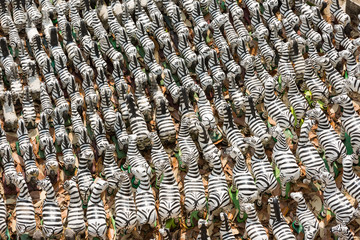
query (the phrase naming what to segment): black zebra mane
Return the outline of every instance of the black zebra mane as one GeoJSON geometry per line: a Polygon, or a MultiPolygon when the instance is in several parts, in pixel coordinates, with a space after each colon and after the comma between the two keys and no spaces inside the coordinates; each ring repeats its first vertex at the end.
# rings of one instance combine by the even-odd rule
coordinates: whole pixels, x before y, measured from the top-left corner
{"type": "Polygon", "coordinates": [[[277,198],[275,198],[277,197],[273,198],[273,204],[275,215],[277,221],[282,221],[280,213],[280,208],[279,203],[277,198]]]}

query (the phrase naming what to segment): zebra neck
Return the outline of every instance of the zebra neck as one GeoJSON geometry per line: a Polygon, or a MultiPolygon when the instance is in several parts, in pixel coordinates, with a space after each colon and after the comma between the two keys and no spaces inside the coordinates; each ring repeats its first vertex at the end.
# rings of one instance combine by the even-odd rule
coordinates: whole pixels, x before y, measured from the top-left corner
{"type": "Polygon", "coordinates": [[[347,118],[347,117],[351,117],[355,115],[355,111],[352,105],[352,103],[346,103],[346,106],[344,103],[345,107],[344,105],[343,110],[342,117],[347,118]]]}

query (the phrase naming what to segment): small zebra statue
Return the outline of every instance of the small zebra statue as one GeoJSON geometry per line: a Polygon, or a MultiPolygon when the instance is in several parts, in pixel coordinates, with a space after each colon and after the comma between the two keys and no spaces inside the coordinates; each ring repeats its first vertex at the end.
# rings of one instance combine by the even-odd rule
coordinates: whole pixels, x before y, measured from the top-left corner
{"type": "Polygon", "coordinates": [[[270,215],[269,226],[275,238],[279,240],[296,240],[296,239],[286,221],[285,220],[284,216],[282,215],[278,200],[279,199],[275,196],[268,199],[268,202],[270,206],[270,215]]]}
{"type": "Polygon", "coordinates": [[[94,182],[92,187],[92,191],[88,205],[86,216],[88,224],[88,232],[89,236],[93,237],[97,237],[103,240],[105,240],[107,231],[106,214],[104,207],[104,204],[101,198],[101,194],[108,186],[108,182],[99,178],[96,182],[94,182]]]}
{"type": "Polygon", "coordinates": [[[335,181],[332,175],[328,172],[321,172],[319,175],[319,180],[326,186],[323,192],[324,202],[323,211],[321,212],[321,216],[324,217],[326,216],[328,208],[335,214],[335,218],[337,223],[343,223],[347,224],[353,220],[354,218],[359,216],[359,214],[351,204],[344,194],[340,192],[336,185],[335,181]]]}
{"type": "Polygon", "coordinates": [[[140,180],[140,184],[136,190],[136,194],[135,198],[137,210],[138,231],[140,231],[142,226],[145,224],[149,224],[152,228],[155,226],[157,219],[157,215],[155,205],[155,198],[152,189],[150,185],[150,179],[147,171],[147,167],[144,163],[131,169],[136,178],[140,180]]]}
{"type": "Polygon", "coordinates": [[[117,234],[121,232],[126,232],[124,233],[130,232],[134,229],[137,224],[137,212],[134,199],[134,195],[131,188],[131,183],[127,172],[120,172],[118,187],[118,190],[115,197],[115,225],[116,223],[117,234]]]}
{"type": "Polygon", "coordinates": [[[56,194],[49,177],[46,177],[45,179],[37,181],[37,185],[44,191],[46,192],[46,198],[43,204],[42,211],[43,223],[42,230],[44,235],[48,238],[52,237],[59,238],[63,231],[63,225],[62,221],[61,212],[58,201],[55,194],[56,194]]]}
{"type": "Polygon", "coordinates": [[[330,230],[334,235],[338,237],[338,240],[352,240],[354,239],[354,235],[353,234],[346,225],[347,224],[342,223],[332,227],[330,230]]]}
{"type": "Polygon", "coordinates": [[[220,218],[222,222],[219,232],[220,232],[220,239],[223,240],[235,240],[234,234],[232,233],[231,226],[230,226],[228,217],[226,213],[222,212],[220,214],[220,218]]]}
{"type": "MultiPolygon", "coordinates": [[[[330,101],[335,104],[339,104],[342,108],[341,124],[341,128],[340,139],[344,141],[345,135],[345,131],[350,137],[351,145],[354,152],[358,155],[360,154],[360,131],[358,127],[360,123],[360,118],[356,111],[355,111],[353,103],[348,95],[344,94],[332,97],[330,101]]],[[[356,159],[355,164],[359,163],[356,159]]]]}
{"type": "Polygon", "coordinates": [[[74,231],[77,235],[81,236],[86,233],[85,232],[86,228],[84,217],[84,212],[82,207],[82,203],[80,197],[79,191],[76,182],[72,180],[66,180],[63,185],[63,187],[70,195],[70,202],[68,208],[67,219],[67,228],[69,228],[74,231]]]}
{"type": "Polygon", "coordinates": [[[29,234],[29,237],[33,235],[36,229],[35,211],[32,199],[27,186],[26,182],[21,173],[16,174],[18,175],[14,175],[14,183],[16,187],[20,190],[19,194],[16,200],[16,231],[18,239],[23,234],[29,234]]]}
{"type": "Polygon", "coordinates": [[[244,238],[249,237],[254,240],[268,240],[268,237],[266,232],[257,215],[256,210],[253,204],[249,203],[244,203],[241,207],[247,215],[247,217],[245,227],[245,232],[243,236],[244,238]]]}
{"type": "Polygon", "coordinates": [[[304,228],[305,240],[314,240],[318,233],[320,228],[319,227],[319,223],[317,219],[314,215],[308,208],[305,200],[303,196],[302,192],[292,192],[290,195],[291,198],[295,200],[298,204],[296,211],[296,218],[304,228]]]}
{"type": "Polygon", "coordinates": [[[289,182],[295,183],[300,176],[300,169],[297,164],[296,159],[289,147],[286,141],[286,139],[283,131],[278,125],[273,127],[269,131],[273,137],[278,139],[273,148],[272,155],[272,159],[280,171],[281,190],[281,194],[284,198],[286,194],[286,184],[289,182]]]}
{"type": "MultiPolygon", "coordinates": [[[[358,155],[352,154],[353,155],[348,155],[344,158],[342,163],[343,167],[342,186],[342,190],[346,190],[350,195],[358,201],[360,200],[360,179],[353,169],[353,164],[358,162],[358,155]]],[[[360,213],[360,208],[359,205],[356,211],[360,213]]]]}

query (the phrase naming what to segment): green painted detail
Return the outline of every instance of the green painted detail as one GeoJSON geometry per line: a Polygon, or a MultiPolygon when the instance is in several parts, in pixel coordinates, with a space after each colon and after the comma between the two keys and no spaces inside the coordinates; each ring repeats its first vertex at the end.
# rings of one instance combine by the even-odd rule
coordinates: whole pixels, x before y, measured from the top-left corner
{"type": "Polygon", "coordinates": [[[297,125],[298,121],[297,123],[297,117],[294,109],[293,106],[290,106],[290,110],[295,120],[294,123],[294,125],[297,125]]]}
{"type": "Polygon", "coordinates": [[[199,211],[193,211],[190,215],[191,228],[192,227],[196,226],[195,225],[195,223],[193,221],[194,217],[196,220],[200,220],[199,219],[198,215],[199,211]]]}
{"type": "MultiPolygon", "coordinates": [[[[280,172],[280,171],[276,165],[277,164],[273,164],[275,165],[275,177],[281,187],[280,172]]],[[[291,187],[291,183],[289,181],[286,185],[286,190],[285,199],[288,199],[289,197],[290,189],[291,187]]]]}
{"type": "Polygon", "coordinates": [[[156,181],[155,186],[158,190],[160,186],[161,181],[162,182],[164,175],[162,174],[160,179],[159,181],[157,177],[156,176],[156,181]]]}
{"type": "MultiPolygon", "coordinates": [[[[20,239],[23,240],[31,240],[32,239],[28,234],[24,234],[20,236],[20,239]]],[[[9,235],[9,237],[10,237],[10,236],[9,235]]]]}
{"type": "Polygon", "coordinates": [[[18,140],[16,143],[16,147],[17,153],[19,156],[22,156],[21,153],[19,145],[19,144],[18,140]]]}
{"type": "Polygon", "coordinates": [[[61,145],[57,143],[56,139],[55,141],[55,145],[56,151],[57,153],[61,153],[61,145]]]}
{"type": "Polygon", "coordinates": [[[351,140],[350,136],[346,133],[345,134],[345,138],[343,142],[345,146],[347,151],[347,155],[351,155],[353,152],[353,150],[351,144],[351,140]]]}
{"type": "Polygon", "coordinates": [[[171,229],[173,229],[177,227],[177,224],[175,223],[175,219],[171,218],[172,219],[168,219],[165,224],[166,228],[171,229]]]}
{"type": "Polygon", "coordinates": [[[180,170],[182,171],[186,171],[186,168],[181,168],[181,166],[183,163],[181,159],[181,151],[179,148],[179,151],[174,153],[175,156],[178,161],[178,165],[180,170]]]}
{"type": "MultiPolygon", "coordinates": [[[[38,153],[40,157],[40,158],[45,159],[44,151],[39,148],[38,153]]],[[[39,135],[37,135],[36,138],[36,142],[39,143],[39,135]]]]}
{"type": "Polygon", "coordinates": [[[7,227],[5,234],[7,238],[7,240],[10,240],[11,238],[9,231],[9,230],[7,227]]]}
{"type": "Polygon", "coordinates": [[[135,182],[135,176],[133,176],[131,180],[132,187],[136,189],[138,188],[140,184],[140,179],[138,183],[138,184],[133,183],[135,182]]]}
{"type": "Polygon", "coordinates": [[[303,227],[299,222],[297,227],[295,224],[295,220],[292,224],[292,228],[299,234],[301,232],[303,232],[303,227]]]}
{"type": "Polygon", "coordinates": [[[136,48],[139,54],[143,59],[145,55],[145,52],[143,48],[144,47],[142,47],[138,45],[137,44],[136,48]]]}
{"type": "Polygon", "coordinates": [[[347,79],[348,77],[348,73],[346,69],[345,71],[344,78],[347,79]]]}

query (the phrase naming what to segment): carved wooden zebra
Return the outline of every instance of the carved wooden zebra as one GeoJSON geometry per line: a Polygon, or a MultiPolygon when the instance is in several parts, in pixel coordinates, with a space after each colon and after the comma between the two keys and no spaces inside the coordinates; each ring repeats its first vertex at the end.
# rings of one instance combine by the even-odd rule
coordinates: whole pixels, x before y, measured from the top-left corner
{"type": "Polygon", "coordinates": [[[221,225],[219,232],[220,232],[220,238],[223,240],[235,240],[234,234],[232,233],[231,226],[230,226],[228,217],[226,213],[222,212],[220,214],[220,218],[222,222],[221,225]]]}
{"type": "Polygon", "coordinates": [[[296,239],[292,232],[291,232],[290,228],[285,220],[285,219],[281,211],[280,206],[278,200],[279,199],[275,196],[268,199],[268,202],[270,206],[270,215],[269,226],[275,238],[281,240],[294,240],[296,239]]]}
{"type": "Polygon", "coordinates": [[[320,226],[319,228],[319,223],[317,219],[311,211],[309,210],[305,200],[303,196],[302,192],[291,192],[290,197],[294,199],[298,204],[296,211],[296,217],[300,224],[303,226],[304,230],[305,237],[304,239],[308,240],[312,240],[316,238],[318,231],[319,233],[320,226]]]}
{"type": "Polygon", "coordinates": [[[268,240],[268,237],[266,232],[263,226],[258,217],[255,209],[253,204],[249,203],[244,203],[241,207],[247,215],[247,217],[245,227],[245,232],[243,236],[244,237],[248,236],[249,237],[254,240],[268,240]]]}
{"type": "Polygon", "coordinates": [[[352,240],[354,239],[354,235],[353,234],[350,230],[346,225],[347,224],[342,223],[332,227],[330,230],[334,235],[338,237],[339,240],[352,240]]]}

